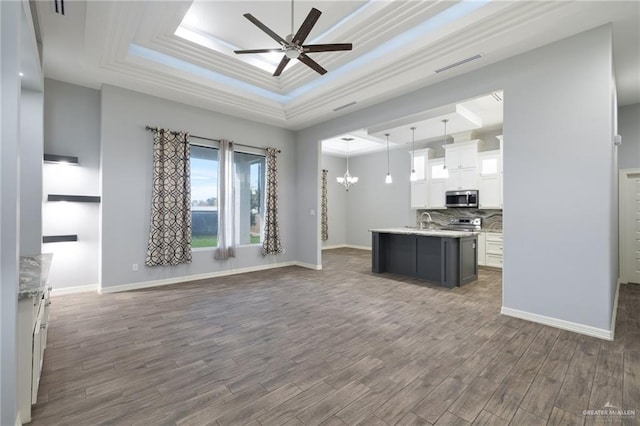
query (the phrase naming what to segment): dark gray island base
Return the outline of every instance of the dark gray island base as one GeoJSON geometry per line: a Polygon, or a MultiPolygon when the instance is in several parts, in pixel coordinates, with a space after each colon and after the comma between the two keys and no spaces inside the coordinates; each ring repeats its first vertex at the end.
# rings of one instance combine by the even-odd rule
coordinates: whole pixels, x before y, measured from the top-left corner
{"type": "Polygon", "coordinates": [[[477,234],[470,232],[448,231],[427,231],[403,229],[372,229],[372,272],[377,273],[390,272],[436,282],[445,287],[452,288],[476,280],[478,268],[477,257],[477,234]]]}

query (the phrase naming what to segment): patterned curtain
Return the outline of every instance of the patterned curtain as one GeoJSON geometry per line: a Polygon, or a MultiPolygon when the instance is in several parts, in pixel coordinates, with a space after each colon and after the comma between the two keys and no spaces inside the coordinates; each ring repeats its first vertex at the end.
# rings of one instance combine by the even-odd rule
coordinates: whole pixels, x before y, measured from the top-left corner
{"type": "Polygon", "coordinates": [[[321,237],[322,241],[327,241],[329,237],[328,232],[328,210],[327,187],[327,178],[328,170],[324,169],[322,170],[321,187],[321,237]]]}
{"type": "Polygon", "coordinates": [[[153,169],[153,182],[151,220],[146,258],[146,265],[150,266],[165,265],[175,265],[183,263],[190,263],[192,259],[191,246],[190,171],[190,145],[188,141],[188,133],[158,129],[154,134],[153,169]]]}
{"type": "Polygon", "coordinates": [[[233,142],[223,139],[220,143],[218,179],[219,186],[218,201],[218,244],[213,257],[218,260],[225,260],[231,257],[235,257],[235,247],[238,243],[237,238],[235,222],[234,179],[234,151],[233,142]]]}
{"type": "Polygon", "coordinates": [[[262,251],[262,255],[284,253],[284,249],[281,243],[278,220],[278,193],[277,170],[277,155],[279,151],[274,148],[267,148],[266,161],[267,165],[266,196],[266,203],[265,222],[264,237],[262,251]]]}

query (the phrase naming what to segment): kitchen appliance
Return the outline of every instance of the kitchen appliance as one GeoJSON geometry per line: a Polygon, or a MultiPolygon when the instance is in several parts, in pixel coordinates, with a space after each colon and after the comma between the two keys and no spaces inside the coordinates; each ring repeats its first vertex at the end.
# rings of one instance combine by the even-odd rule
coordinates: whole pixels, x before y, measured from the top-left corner
{"type": "Polygon", "coordinates": [[[480,232],[482,220],[479,216],[474,218],[455,218],[450,221],[443,229],[450,230],[462,231],[475,232],[480,232]]]}
{"type": "Polygon", "coordinates": [[[451,207],[458,208],[462,207],[473,208],[478,208],[479,195],[478,190],[459,190],[457,191],[446,191],[446,207],[451,208],[451,207]]]}

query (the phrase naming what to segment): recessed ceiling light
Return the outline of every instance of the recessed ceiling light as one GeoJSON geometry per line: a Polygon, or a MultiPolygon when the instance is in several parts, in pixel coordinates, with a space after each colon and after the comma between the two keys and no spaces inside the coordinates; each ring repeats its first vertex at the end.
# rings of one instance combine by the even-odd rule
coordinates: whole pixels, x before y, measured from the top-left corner
{"type": "Polygon", "coordinates": [[[19,72],[19,76],[22,77],[24,76],[24,73],[23,72],[19,72]]]}

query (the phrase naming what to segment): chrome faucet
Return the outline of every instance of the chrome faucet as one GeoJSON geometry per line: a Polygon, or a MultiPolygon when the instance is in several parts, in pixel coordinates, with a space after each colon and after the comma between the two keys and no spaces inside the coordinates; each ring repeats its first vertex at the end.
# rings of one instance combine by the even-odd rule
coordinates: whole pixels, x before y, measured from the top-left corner
{"type": "Polygon", "coordinates": [[[422,212],[420,216],[420,221],[419,226],[421,230],[423,230],[425,221],[424,220],[424,215],[428,215],[427,228],[430,228],[432,223],[432,218],[430,214],[431,213],[424,211],[426,212],[422,212]]]}

